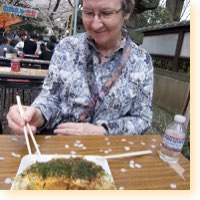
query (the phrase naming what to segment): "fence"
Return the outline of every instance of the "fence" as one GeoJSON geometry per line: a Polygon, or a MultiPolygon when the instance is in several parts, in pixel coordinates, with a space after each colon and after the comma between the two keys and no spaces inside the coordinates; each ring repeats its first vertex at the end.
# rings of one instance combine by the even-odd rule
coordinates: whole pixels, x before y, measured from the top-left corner
{"type": "MultiPolygon", "coordinates": [[[[161,65],[168,65],[165,63],[169,61],[168,66],[172,66],[169,69],[170,70],[179,72],[181,71],[185,72],[189,72],[190,56],[190,21],[183,21],[183,22],[167,24],[160,26],[152,28],[143,29],[139,30],[144,34],[143,42],[141,46],[145,48],[151,55],[154,61],[156,67],[157,64],[161,65]]],[[[167,66],[164,67],[168,69],[167,66]]]]}
{"type": "Polygon", "coordinates": [[[188,21],[178,23],[166,24],[158,27],[142,29],[138,30],[144,34],[142,46],[144,48],[150,53],[153,59],[155,69],[154,78],[154,95],[153,100],[156,105],[158,105],[171,113],[175,114],[179,113],[187,115],[187,124],[189,123],[188,118],[189,120],[190,84],[190,77],[189,73],[190,65],[190,22],[188,21]],[[159,65],[159,68],[156,66],[159,65]]]}

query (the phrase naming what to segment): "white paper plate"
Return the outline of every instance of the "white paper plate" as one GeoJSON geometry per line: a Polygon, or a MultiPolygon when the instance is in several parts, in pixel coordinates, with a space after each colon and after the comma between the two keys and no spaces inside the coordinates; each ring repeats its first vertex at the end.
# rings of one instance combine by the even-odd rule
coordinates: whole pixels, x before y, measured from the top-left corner
{"type": "MultiPolygon", "coordinates": [[[[44,153],[40,159],[39,155],[27,155],[22,158],[21,162],[16,175],[17,176],[23,172],[26,168],[33,164],[37,161],[37,162],[47,162],[52,159],[55,158],[66,158],[77,157],[81,157],[89,161],[93,162],[98,165],[99,165],[107,172],[110,177],[110,180],[114,183],[112,175],[107,161],[108,160],[103,157],[99,156],[92,156],[88,155],[88,156],[66,155],[59,155],[61,154],[55,155],[44,155],[44,153]],[[41,160],[42,157],[42,161],[41,160]]],[[[12,191],[15,184],[15,180],[14,180],[11,187],[11,189],[12,191]]]]}

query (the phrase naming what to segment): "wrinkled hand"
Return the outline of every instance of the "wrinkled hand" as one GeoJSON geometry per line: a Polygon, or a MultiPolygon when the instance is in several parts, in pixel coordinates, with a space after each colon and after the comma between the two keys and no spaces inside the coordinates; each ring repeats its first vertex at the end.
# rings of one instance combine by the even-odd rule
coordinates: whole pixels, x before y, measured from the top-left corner
{"type": "Polygon", "coordinates": [[[35,108],[28,106],[23,106],[24,112],[25,112],[23,117],[22,118],[19,112],[19,109],[17,105],[13,105],[15,106],[10,107],[9,111],[7,115],[8,125],[14,132],[19,134],[23,134],[23,128],[27,122],[28,123],[29,123],[31,128],[34,134],[36,132],[37,128],[38,127],[42,126],[44,123],[45,122],[43,117],[41,111],[35,108]]]}
{"type": "Polygon", "coordinates": [[[72,135],[104,135],[105,133],[105,129],[101,126],[95,125],[88,123],[63,123],[59,125],[58,125],[54,131],[55,134],[72,135]]]}

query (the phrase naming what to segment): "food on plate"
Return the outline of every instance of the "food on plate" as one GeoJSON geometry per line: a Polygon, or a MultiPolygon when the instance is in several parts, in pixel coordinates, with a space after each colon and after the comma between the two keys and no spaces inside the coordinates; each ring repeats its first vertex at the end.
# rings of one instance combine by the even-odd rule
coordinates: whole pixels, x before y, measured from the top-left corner
{"type": "Polygon", "coordinates": [[[33,164],[27,168],[20,174],[16,177],[13,189],[16,190],[76,190],[106,190],[115,189],[115,187],[110,176],[101,166],[94,163],[95,162],[88,161],[83,158],[78,157],[76,158],[68,158],[70,159],[63,158],[59,158],[53,159],[47,162],[37,162],[33,164]]]}

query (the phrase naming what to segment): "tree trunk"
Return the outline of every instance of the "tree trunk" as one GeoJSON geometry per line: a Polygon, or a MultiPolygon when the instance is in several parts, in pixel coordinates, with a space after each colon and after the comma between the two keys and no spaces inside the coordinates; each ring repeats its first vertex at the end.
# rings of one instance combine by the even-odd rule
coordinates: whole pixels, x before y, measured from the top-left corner
{"type": "Polygon", "coordinates": [[[156,8],[159,4],[159,1],[161,0],[135,0],[135,8],[134,12],[137,14],[141,13],[147,10],[151,10],[156,8]]]}
{"type": "Polygon", "coordinates": [[[170,22],[176,21],[180,21],[182,9],[183,9],[184,1],[186,0],[167,0],[166,3],[166,9],[169,19],[170,22]]]}
{"type": "Polygon", "coordinates": [[[53,12],[56,12],[59,6],[61,0],[57,0],[56,4],[53,10],[53,12]]]}
{"type": "Polygon", "coordinates": [[[53,22],[53,18],[54,14],[57,10],[59,6],[61,0],[57,0],[56,4],[55,5],[51,14],[50,13],[50,18],[53,22]]]}

